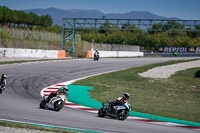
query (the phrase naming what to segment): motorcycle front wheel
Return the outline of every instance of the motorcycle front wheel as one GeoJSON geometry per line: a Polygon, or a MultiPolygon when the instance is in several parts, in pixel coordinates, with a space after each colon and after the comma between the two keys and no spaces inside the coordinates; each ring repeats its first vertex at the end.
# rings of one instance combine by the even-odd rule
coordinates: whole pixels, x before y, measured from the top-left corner
{"type": "Polygon", "coordinates": [[[120,110],[118,113],[118,119],[120,120],[124,120],[128,117],[129,113],[129,111],[127,110],[120,110]]]}
{"type": "Polygon", "coordinates": [[[45,109],[46,101],[47,100],[42,100],[40,104],[40,108],[43,109],[45,109]]]}
{"type": "Polygon", "coordinates": [[[98,112],[98,116],[101,117],[105,117],[106,116],[106,112],[102,110],[104,109],[102,107],[98,112]]]}

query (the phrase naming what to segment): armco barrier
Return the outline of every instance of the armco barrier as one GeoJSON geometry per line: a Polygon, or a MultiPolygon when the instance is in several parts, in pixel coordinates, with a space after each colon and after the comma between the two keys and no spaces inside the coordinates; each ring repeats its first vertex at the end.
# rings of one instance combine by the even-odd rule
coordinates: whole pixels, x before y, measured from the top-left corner
{"type": "Polygon", "coordinates": [[[65,58],[65,51],[63,50],[64,51],[60,50],[61,51],[55,50],[50,50],[34,49],[22,49],[6,48],[0,48],[0,57],[10,57],[14,58],[19,57],[32,58],[30,57],[43,58],[65,58]]]}
{"type": "MultiPolygon", "coordinates": [[[[144,53],[143,52],[139,52],[125,51],[99,51],[100,58],[101,57],[133,57],[140,56],[144,56],[144,53]]],[[[86,58],[90,58],[95,57],[93,56],[95,51],[88,51],[86,57],[86,58]]]]}

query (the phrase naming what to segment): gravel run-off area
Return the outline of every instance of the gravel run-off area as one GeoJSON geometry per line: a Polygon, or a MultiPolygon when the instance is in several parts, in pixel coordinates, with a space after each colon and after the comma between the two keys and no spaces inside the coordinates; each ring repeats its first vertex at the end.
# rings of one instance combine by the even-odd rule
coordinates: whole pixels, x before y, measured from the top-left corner
{"type": "Polygon", "coordinates": [[[139,73],[140,76],[152,78],[157,78],[166,79],[170,77],[170,76],[174,74],[178,71],[179,71],[191,68],[200,67],[200,60],[194,60],[196,61],[192,61],[181,63],[180,63],[169,65],[157,67],[150,69],[148,71],[141,73],[139,73]]]}
{"type": "Polygon", "coordinates": [[[22,128],[18,128],[8,127],[0,126],[0,133],[55,133],[53,132],[49,132],[37,130],[29,129],[22,128]]]}

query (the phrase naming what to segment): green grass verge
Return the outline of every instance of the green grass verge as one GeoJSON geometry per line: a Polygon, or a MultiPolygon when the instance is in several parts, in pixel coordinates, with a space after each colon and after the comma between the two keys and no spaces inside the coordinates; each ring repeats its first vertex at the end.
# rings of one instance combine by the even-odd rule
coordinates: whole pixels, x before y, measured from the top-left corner
{"type": "Polygon", "coordinates": [[[93,77],[78,81],[73,84],[75,84],[94,87],[95,88],[89,92],[90,96],[94,99],[101,102],[106,102],[106,100],[114,100],[118,97],[123,95],[124,92],[129,92],[131,97],[130,97],[129,101],[131,105],[133,111],[135,111],[154,115],[183,120],[191,121],[196,122],[200,122],[200,83],[200,78],[196,78],[194,75],[200,70],[200,68],[195,68],[189,69],[182,71],[177,72],[176,74],[167,79],[161,79],[145,78],[138,75],[140,73],[152,68],[159,66],[167,65],[177,63],[184,62],[186,61],[171,61],[168,62],[150,65],[120,71],[93,77]]]}
{"type": "Polygon", "coordinates": [[[17,128],[21,128],[28,129],[37,130],[49,132],[53,132],[66,133],[82,133],[79,131],[71,131],[66,129],[62,129],[49,127],[47,125],[47,127],[35,125],[33,124],[27,124],[29,123],[25,124],[20,123],[5,121],[1,121],[0,119],[0,126],[8,127],[17,128]]]}

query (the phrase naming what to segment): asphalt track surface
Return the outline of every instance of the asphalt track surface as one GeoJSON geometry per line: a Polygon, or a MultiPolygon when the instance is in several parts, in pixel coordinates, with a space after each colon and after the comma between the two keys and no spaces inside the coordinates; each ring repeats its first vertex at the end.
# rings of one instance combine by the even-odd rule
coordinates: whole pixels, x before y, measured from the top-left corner
{"type": "Polygon", "coordinates": [[[176,127],[172,127],[153,124],[138,121],[130,120],[121,121],[113,119],[103,118],[97,117],[97,114],[65,107],[59,112],[49,110],[39,109],[39,104],[42,99],[40,95],[40,91],[44,88],[51,85],[87,76],[94,74],[115,70],[135,67],[142,66],[149,64],[167,61],[171,60],[186,59],[190,59],[194,57],[175,58],[171,57],[162,57],[154,58],[148,57],[150,58],[113,58],[101,59],[97,62],[95,62],[91,59],[81,60],[71,60],[43,62],[16,65],[4,66],[0,66],[0,74],[6,73],[8,77],[7,82],[7,87],[5,91],[0,96],[0,119],[5,119],[14,120],[33,123],[72,128],[101,132],[118,133],[185,133],[194,133],[199,131],[176,127]]]}

